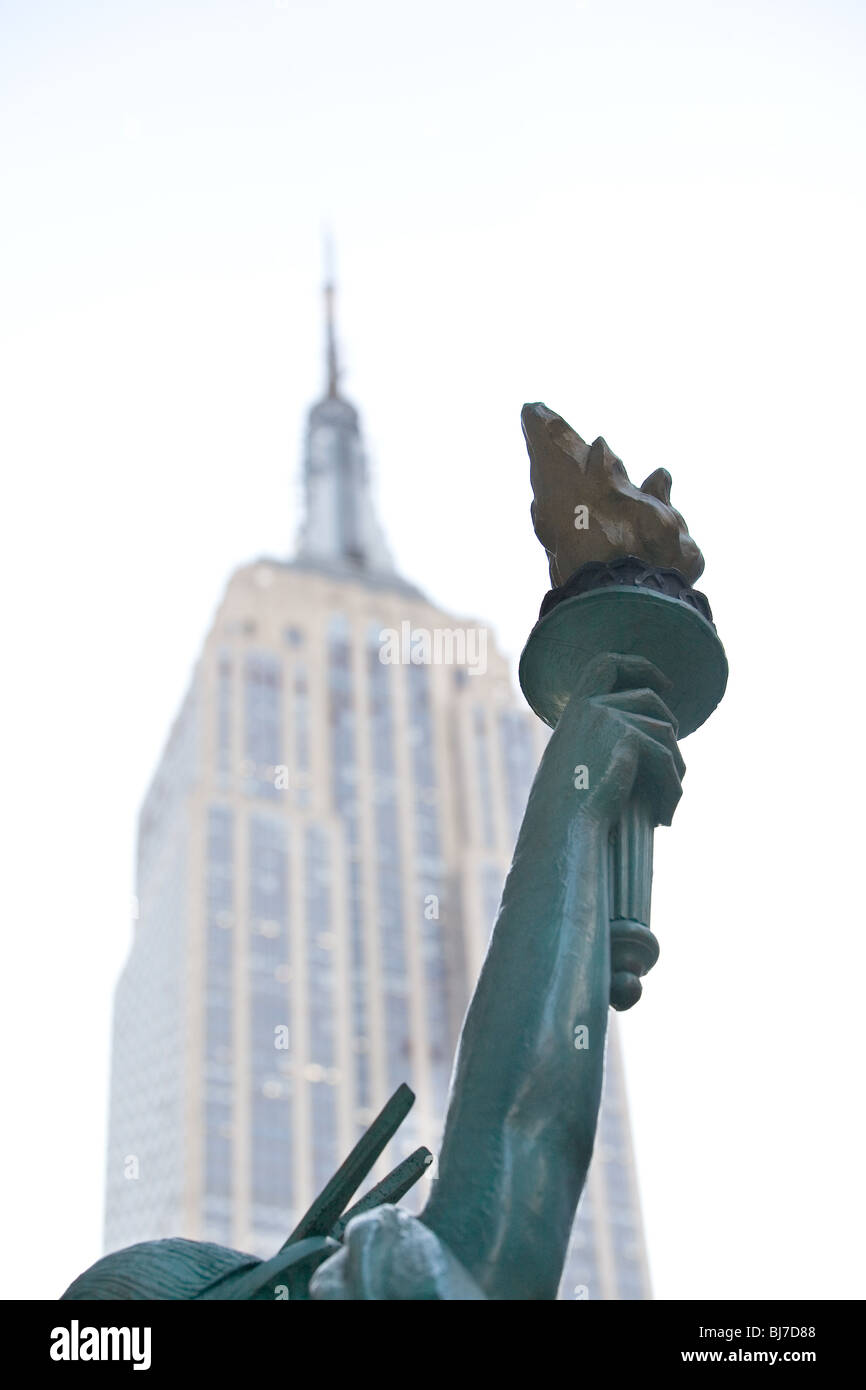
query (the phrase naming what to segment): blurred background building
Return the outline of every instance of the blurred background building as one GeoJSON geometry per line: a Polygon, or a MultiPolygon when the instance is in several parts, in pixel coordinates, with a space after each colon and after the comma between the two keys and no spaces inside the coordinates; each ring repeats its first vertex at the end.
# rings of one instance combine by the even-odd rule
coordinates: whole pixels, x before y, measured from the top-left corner
{"type": "MultiPolygon", "coordinates": [[[[548,731],[516,698],[508,665],[485,626],[441,611],[395,571],[376,518],[357,411],[341,392],[330,289],[326,290],[326,394],[310,411],[304,464],[305,518],[295,558],[245,564],[230,579],[140,814],[137,869],[138,920],[115,1000],[105,1231],[106,1250],[172,1234],[212,1241],[271,1256],[395,1087],[406,1080],[417,1102],[374,1174],[379,1177],[422,1142],[437,1151],[458,1029],[484,955],[529,788],[548,731]]],[[[611,1017],[604,1098],[592,1169],[575,1227],[560,1297],[645,1298],[650,1296],[616,1023],[611,1017]]],[[[424,1179],[405,1204],[417,1207],[427,1191],[424,1179]]]]}

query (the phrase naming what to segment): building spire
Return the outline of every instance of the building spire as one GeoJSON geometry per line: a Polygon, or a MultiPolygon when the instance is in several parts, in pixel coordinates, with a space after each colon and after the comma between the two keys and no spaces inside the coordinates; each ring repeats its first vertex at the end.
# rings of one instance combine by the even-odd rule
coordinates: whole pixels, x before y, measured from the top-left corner
{"type": "Polygon", "coordinates": [[[324,239],[324,252],[325,274],[324,292],[326,327],[326,350],[327,394],[328,398],[337,398],[339,394],[339,367],[337,351],[335,327],[335,280],[333,243],[330,232],[326,231],[324,239]]]}
{"type": "Polygon", "coordinates": [[[393,564],[374,510],[369,474],[356,408],[340,393],[340,369],[336,341],[334,305],[335,283],[332,240],[326,231],[324,242],[325,260],[324,299],[326,339],[326,391],[309,413],[304,466],[305,515],[299,538],[297,560],[339,570],[393,576],[393,564]]]}

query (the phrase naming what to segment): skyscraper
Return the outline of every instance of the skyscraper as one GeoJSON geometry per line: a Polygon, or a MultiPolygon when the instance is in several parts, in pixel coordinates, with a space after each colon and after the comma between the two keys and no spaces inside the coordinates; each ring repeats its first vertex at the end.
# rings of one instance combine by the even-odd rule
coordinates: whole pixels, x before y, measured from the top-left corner
{"type": "MultiPolygon", "coordinates": [[[[548,731],[515,698],[509,667],[485,626],[444,613],[396,572],[375,514],[357,411],[341,392],[330,286],[326,292],[327,390],[309,414],[304,465],[305,518],[294,560],[263,559],[236,570],[228,584],[140,814],[137,871],[138,920],[115,1002],[106,1211],[106,1249],[172,1234],[208,1240],[271,1255],[390,1093],[404,1080],[416,1091],[417,1102],[376,1172],[380,1175],[421,1143],[438,1148],[456,1035],[484,954],[530,784],[548,731]]],[[[617,1038],[612,1030],[597,1155],[576,1227],[562,1288],[562,1297],[648,1297],[649,1293],[617,1038]]]]}

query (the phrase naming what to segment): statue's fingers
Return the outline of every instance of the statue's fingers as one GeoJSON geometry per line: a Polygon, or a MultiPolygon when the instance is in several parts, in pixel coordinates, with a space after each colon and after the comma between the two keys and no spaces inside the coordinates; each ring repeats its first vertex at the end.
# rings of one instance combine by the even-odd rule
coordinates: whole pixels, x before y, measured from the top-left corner
{"type": "Polygon", "coordinates": [[[674,733],[668,721],[634,713],[622,712],[619,717],[642,735],[655,741],[670,754],[677,775],[680,779],[685,775],[686,767],[674,733]]]}
{"type": "MultiPolygon", "coordinates": [[[[638,725],[645,723],[634,716],[623,716],[632,726],[639,740],[638,746],[639,764],[637,784],[649,798],[657,823],[669,825],[682,794],[681,770],[682,759],[663,737],[638,725]]],[[[669,735],[670,727],[665,725],[669,735]]]]}
{"type": "Polygon", "coordinates": [[[655,690],[646,687],[642,689],[625,691],[594,697],[594,703],[627,713],[632,713],[666,721],[671,725],[675,735],[678,730],[678,721],[668,705],[655,690]]]}
{"type": "Polygon", "coordinates": [[[686,769],[669,722],[616,711],[616,717],[624,727],[617,751],[627,749],[637,764],[633,783],[648,801],[657,824],[670,824],[676,807],[682,794],[682,777],[686,769]]]}
{"type": "Polygon", "coordinates": [[[582,671],[575,693],[580,696],[587,697],[640,689],[648,687],[663,697],[671,690],[672,683],[653,663],[640,656],[618,653],[602,653],[589,661],[582,671]]]}

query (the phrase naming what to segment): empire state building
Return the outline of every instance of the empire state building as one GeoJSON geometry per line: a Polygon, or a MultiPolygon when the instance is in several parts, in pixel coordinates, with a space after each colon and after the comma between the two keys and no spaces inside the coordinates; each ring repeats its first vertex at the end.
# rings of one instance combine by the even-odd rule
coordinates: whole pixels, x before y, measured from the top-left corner
{"type": "MultiPolygon", "coordinates": [[[[139,816],[137,862],[138,919],[115,999],[105,1226],[106,1250],[169,1235],[208,1240],[265,1256],[276,1250],[390,1094],[405,1080],[417,1101],[372,1177],[377,1179],[421,1144],[438,1149],[452,1060],[463,1015],[481,964],[546,729],[516,698],[507,661],[486,626],[441,611],[395,570],[375,510],[358,414],[341,389],[331,287],[326,290],[326,386],[309,415],[304,462],[305,517],[294,559],[263,558],[238,568],[227,585],[139,816]]],[[[560,1297],[650,1298],[616,1023],[609,1035],[605,1090],[593,1165],[575,1226],[560,1297]]]]}

